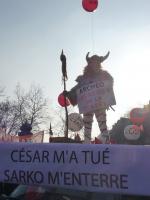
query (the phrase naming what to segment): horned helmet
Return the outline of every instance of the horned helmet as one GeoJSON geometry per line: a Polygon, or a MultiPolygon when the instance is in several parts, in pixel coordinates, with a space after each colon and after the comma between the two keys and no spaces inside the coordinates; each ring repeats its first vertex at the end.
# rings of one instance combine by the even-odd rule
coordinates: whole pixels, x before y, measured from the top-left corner
{"type": "Polygon", "coordinates": [[[108,58],[110,52],[108,50],[108,53],[104,56],[92,55],[94,56],[89,57],[89,54],[90,52],[87,53],[86,58],[88,65],[90,62],[94,62],[94,61],[100,64],[105,60],[108,58]]]}

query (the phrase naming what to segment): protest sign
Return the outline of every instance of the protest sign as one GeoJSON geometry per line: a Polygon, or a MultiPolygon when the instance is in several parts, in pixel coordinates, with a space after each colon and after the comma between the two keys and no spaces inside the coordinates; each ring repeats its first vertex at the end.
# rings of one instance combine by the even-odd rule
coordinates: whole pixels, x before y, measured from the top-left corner
{"type": "Polygon", "coordinates": [[[1,160],[0,171],[0,181],[12,183],[34,185],[45,185],[55,187],[60,187],[87,191],[92,192],[96,191],[99,192],[103,192],[145,195],[150,195],[149,184],[150,186],[150,176],[149,171],[150,165],[150,161],[149,157],[150,153],[150,146],[114,145],[72,144],[57,143],[53,144],[21,143],[0,143],[0,156],[1,160]]]}
{"type": "Polygon", "coordinates": [[[77,95],[79,111],[81,113],[85,113],[102,108],[107,108],[112,105],[115,105],[116,103],[112,86],[112,83],[108,80],[100,81],[96,81],[95,79],[95,82],[90,83],[81,87],[77,90],[77,95]]]}

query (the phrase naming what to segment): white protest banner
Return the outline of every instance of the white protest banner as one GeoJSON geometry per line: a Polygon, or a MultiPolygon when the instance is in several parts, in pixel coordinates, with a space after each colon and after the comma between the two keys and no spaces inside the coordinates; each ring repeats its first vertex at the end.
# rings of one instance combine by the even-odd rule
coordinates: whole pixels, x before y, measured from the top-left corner
{"type": "Polygon", "coordinates": [[[11,142],[12,140],[12,136],[8,134],[6,134],[6,133],[1,131],[0,134],[0,141],[7,142],[11,142]]]}
{"type": "MultiPolygon", "coordinates": [[[[45,131],[41,131],[39,132],[38,132],[32,135],[20,136],[16,136],[16,139],[19,139],[19,142],[28,142],[39,143],[43,142],[44,132],[45,131]]],[[[15,138],[12,140],[15,141],[15,138]]]]}
{"type": "Polygon", "coordinates": [[[39,144],[35,143],[0,143],[0,157],[1,161],[0,170],[0,181],[3,182],[33,185],[35,184],[68,188],[73,189],[88,191],[111,192],[126,194],[150,195],[150,175],[149,171],[150,167],[150,146],[112,145],[72,144],[55,143],[53,144],[44,143],[39,144]]]}
{"type": "Polygon", "coordinates": [[[90,83],[84,86],[79,88],[77,91],[77,95],[79,111],[81,113],[86,113],[97,109],[104,108],[108,107],[112,105],[115,105],[116,103],[112,86],[111,82],[109,80],[97,81],[95,79],[95,82],[90,83]]]}
{"type": "Polygon", "coordinates": [[[3,142],[28,142],[39,143],[43,142],[44,132],[45,131],[42,131],[38,132],[32,135],[26,135],[22,136],[10,135],[5,133],[5,134],[0,133],[0,141],[3,142]]]}

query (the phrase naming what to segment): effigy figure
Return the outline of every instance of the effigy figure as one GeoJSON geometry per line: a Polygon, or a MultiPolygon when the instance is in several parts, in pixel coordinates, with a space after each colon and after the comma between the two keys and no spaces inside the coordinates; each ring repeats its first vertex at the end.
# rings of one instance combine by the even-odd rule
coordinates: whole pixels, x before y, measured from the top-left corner
{"type": "Polygon", "coordinates": [[[109,135],[106,120],[107,122],[106,113],[106,112],[111,106],[116,104],[115,98],[113,90],[113,77],[106,71],[102,69],[102,67],[101,63],[108,58],[109,54],[109,52],[104,56],[92,55],[94,56],[89,57],[89,51],[86,56],[87,64],[83,70],[83,74],[78,76],[76,79],[77,84],[69,91],[65,91],[65,95],[69,98],[70,101],[73,106],[78,105],[79,111],[83,115],[84,127],[84,143],[90,143],[91,141],[91,134],[93,119],[94,114],[95,115],[100,131],[100,135],[99,133],[98,137],[104,144],[109,135]]]}

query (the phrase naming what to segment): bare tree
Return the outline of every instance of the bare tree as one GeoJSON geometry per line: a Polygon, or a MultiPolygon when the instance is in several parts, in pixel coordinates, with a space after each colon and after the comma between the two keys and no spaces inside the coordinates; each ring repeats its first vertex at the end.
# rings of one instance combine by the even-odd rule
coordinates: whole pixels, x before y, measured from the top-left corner
{"type": "Polygon", "coordinates": [[[17,85],[15,93],[16,95],[16,111],[18,116],[20,116],[20,123],[23,124],[27,119],[28,121],[32,127],[33,130],[38,130],[41,124],[45,122],[47,117],[46,113],[47,107],[47,102],[46,98],[44,98],[43,92],[41,88],[39,86],[31,85],[28,91],[26,92],[24,92],[23,87],[22,89],[20,85],[17,85]]]}
{"type": "Polygon", "coordinates": [[[24,123],[26,116],[26,108],[25,108],[27,96],[25,93],[23,88],[21,88],[20,84],[17,84],[15,91],[15,95],[14,106],[16,115],[19,117],[20,126],[21,125],[24,123]]]}
{"type": "Polygon", "coordinates": [[[11,132],[15,132],[18,127],[18,124],[19,118],[16,113],[15,111],[15,107],[13,103],[8,99],[3,100],[5,101],[0,102],[0,126],[1,128],[5,128],[6,129],[6,133],[10,134],[11,132]]]}
{"type": "Polygon", "coordinates": [[[26,93],[25,110],[26,118],[27,118],[29,122],[35,130],[39,127],[40,124],[44,123],[47,118],[46,109],[47,111],[47,101],[44,97],[43,99],[43,92],[41,88],[34,85],[33,84],[30,88],[30,90],[26,93]]]}
{"type": "Polygon", "coordinates": [[[35,86],[35,85],[30,86],[29,90],[25,92],[23,88],[22,88],[19,83],[16,87],[15,92],[15,96],[14,100],[5,99],[5,101],[1,102],[0,103],[0,126],[4,125],[5,124],[7,131],[8,135],[19,131],[21,125],[27,120],[32,127],[32,132],[36,131],[40,129],[40,125],[46,123],[47,119],[47,103],[46,98],[44,98],[42,90],[39,86],[35,86]]]}

